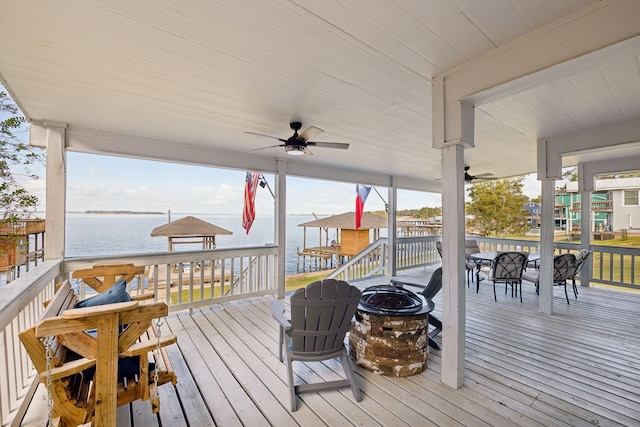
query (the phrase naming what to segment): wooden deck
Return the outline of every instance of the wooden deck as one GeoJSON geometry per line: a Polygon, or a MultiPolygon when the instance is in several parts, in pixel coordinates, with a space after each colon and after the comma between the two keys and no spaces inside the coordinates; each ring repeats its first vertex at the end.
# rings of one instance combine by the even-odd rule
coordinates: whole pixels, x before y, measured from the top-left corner
{"type": "MultiPolygon", "coordinates": [[[[498,303],[494,302],[491,283],[483,282],[477,295],[473,286],[467,290],[467,352],[465,385],[457,391],[440,384],[441,356],[439,351],[431,351],[427,371],[409,378],[387,378],[356,367],[363,395],[363,402],[355,403],[349,389],[301,395],[297,413],[289,411],[285,367],[278,359],[276,322],[270,317],[270,298],[253,299],[170,316],[162,330],[178,334],[178,345],[168,347],[178,378],[177,386],[161,386],[161,411],[159,419],[151,415],[148,402],[138,402],[135,406],[120,408],[121,426],[242,426],[380,425],[385,426],[480,426],[537,425],[594,426],[639,425],[640,415],[640,293],[593,288],[580,289],[579,299],[567,305],[561,288],[554,289],[554,316],[538,314],[534,287],[525,283],[522,304],[498,285],[498,303]]],[[[334,378],[340,370],[338,361],[294,365],[300,382],[320,377],[334,378]]],[[[401,274],[409,281],[425,282],[430,273],[421,269],[401,274]]],[[[383,278],[356,284],[363,287],[387,282],[383,278]]],[[[38,404],[33,404],[29,416],[33,418],[38,404]]],[[[439,294],[436,299],[436,313],[440,314],[439,294]]]]}

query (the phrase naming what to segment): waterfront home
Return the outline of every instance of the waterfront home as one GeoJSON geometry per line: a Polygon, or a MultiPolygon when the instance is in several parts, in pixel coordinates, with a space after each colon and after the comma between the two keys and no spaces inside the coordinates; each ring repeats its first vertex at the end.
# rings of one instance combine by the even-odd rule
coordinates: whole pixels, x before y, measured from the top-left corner
{"type": "MultiPolygon", "coordinates": [[[[593,236],[603,241],[603,232],[607,231],[611,239],[615,232],[621,234],[636,233],[640,232],[640,178],[619,178],[599,179],[595,180],[595,190],[591,195],[592,232],[598,233],[593,236]]],[[[556,197],[566,206],[567,215],[566,220],[568,229],[571,229],[573,224],[579,224],[581,216],[581,199],[577,182],[567,182],[566,191],[556,197]]]]}
{"type": "MultiPolygon", "coordinates": [[[[640,139],[640,35],[640,2],[629,0],[454,2],[282,2],[276,1],[216,3],[187,0],[177,6],[162,2],[115,1],[99,2],[6,0],[0,6],[0,79],[30,122],[30,143],[47,149],[45,263],[24,276],[34,294],[16,296],[14,288],[3,293],[5,327],[20,315],[17,301],[35,301],[38,291],[85,263],[130,260],[127,256],[75,261],[64,258],[66,152],[75,151],[261,172],[275,175],[275,246],[249,249],[252,275],[242,275],[229,298],[254,298],[268,290],[283,299],[287,175],[388,187],[389,212],[397,211],[397,189],[442,192],[443,208],[442,364],[433,388],[444,407],[449,397],[485,386],[475,370],[487,373],[512,361],[493,354],[471,366],[467,346],[480,330],[468,327],[464,262],[464,207],[465,165],[472,175],[491,173],[497,178],[536,172],[542,188],[540,294],[531,310],[520,316],[538,324],[550,334],[558,328],[579,328],[586,319],[555,323],[552,280],[554,189],[564,166],[578,166],[581,198],[588,201],[595,175],[638,170],[637,144],[640,139]]],[[[602,410],[618,398],[626,417],[610,423],[637,419],[637,370],[620,372],[629,387],[612,399],[594,398],[602,410]]],[[[12,411],[29,374],[2,384],[2,424],[12,411]]],[[[555,399],[555,395],[533,391],[528,401],[517,400],[516,408],[499,421],[527,424],[517,414],[555,399]]],[[[180,257],[234,257],[232,251],[201,254],[172,254],[172,258],[147,259],[148,264],[180,262],[180,257]]],[[[495,396],[478,407],[479,412],[499,412],[505,401],[495,396]]],[[[250,345],[245,339],[257,326],[215,345],[250,345]]],[[[575,409],[562,423],[588,423],[591,415],[575,409]]],[[[392,249],[383,274],[390,276],[398,274],[397,253],[392,249]]],[[[496,318],[484,318],[486,331],[513,321],[496,313],[496,318]]],[[[307,412],[334,414],[332,397],[307,412]]],[[[581,229],[590,229],[589,205],[581,204],[581,229]]],[[[452,410],[450,418],[461,424],[476,424],[462,412],[452,410]]],[[[397,393],[396,382],[375,382],[382,392],[397,393]]],[[[555,405],[576,408],[582,394],[555,405]]],[[[525,345],[544,346],[546,341],[535,335],[525,345]]],[[[582,233],[580,247],[593,248],[588,234],[582,233]]],[[[561,369],[542,362],[537,368],[546,373],[561,369]]],[[[251,390],[264,389],[241,378],[239,383],[251,390]]],[[[396,249],[401,241],[390,234],[388,246],[396,249]]],[[[397,229],[395,215],[389,215],[388,230],[397,229]]],[[[519,329],[504,328],[502,334],[513,338],[519,329]]],[[[540,382],[553,382],[554,375],[536,378],[540,382]]],[[[581,283],[588,284],[588,269],[584,269],[581,283]]],[[[397,411],[412,411],[403,401],[397,411]]],[[[585,374],[581,379],[589,383],[594,375],[585,374]]],[[[603,352],[615,347],[607,340],[603,352]]],[[[290,421],[313,424],[316,419],[290,421]]],[[[337,413],[350,413],[340,405],[337,413]]],[[[11,327],[2,336],[12,337],[11,327]]],[[[541,425],[550,420],[536,417],[541,425]]]]}

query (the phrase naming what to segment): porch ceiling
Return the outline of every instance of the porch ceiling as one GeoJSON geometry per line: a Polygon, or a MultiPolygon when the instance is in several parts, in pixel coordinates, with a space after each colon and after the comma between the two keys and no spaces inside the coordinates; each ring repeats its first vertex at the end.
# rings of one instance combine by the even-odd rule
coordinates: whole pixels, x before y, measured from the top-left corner
{"type": "MultiPolygon", "coordinates": [[[[278,141],[244,134],[248,131],[289,138],[289,121],[298,121],[325,130],[316,140],[350,143],[349,151],[313,148],[314,157],[288,159],[292,165],[339,168],[355,173],[397,175],[401,186],[439,191],[440,152],[432,147],[431,78],[585,8],[599,8],[615,2],[590,0],[492,1],[488,3],[468,0],[440,1],[337,0],[333,2],[268,0],[251,2],[155,1],[5,0],[0,4],[0,78],[30,120],[67,123],[70,133],[89,130],[149,138],[157,143],[146,148],[148,159],[164,147],[208,147],[266,163],[285,156],[282,148],[251,151],[278,141]]],[[[572,69],[554,79],[530,83],[529,88],[476,107],[476,148],[466,150],[465,157],[473,175],[489,172],[501,177],[536,171],[536,139],[607,125],[640,120],[640,37],[634,38],[623,51],[572,69]]],[[[598,159],[626,156],[638,146],[597,152],[598,159]]],[[[227,166],[223,156],[211,156],[210,165],[227,166]]],[[[126,144],[120,144],[119,155],[133,155],[126,144]]],[[[571,165],[581,160],[578,153],[564,160],[571,165]]],[[[86,145],[84,151],[101,151],[86,145]]]]}

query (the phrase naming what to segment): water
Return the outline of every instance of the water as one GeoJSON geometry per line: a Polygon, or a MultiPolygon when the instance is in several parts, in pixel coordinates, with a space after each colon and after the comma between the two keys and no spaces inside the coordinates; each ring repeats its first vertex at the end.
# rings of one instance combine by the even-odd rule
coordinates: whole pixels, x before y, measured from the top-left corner
{"type": "MultiPolygon", "coordinates": [[[[66,219],[66,238],[65,257],[72,257],[132,254],[155,252],[163,252],[168,250],[168,237],[151,237],[152,229],[167,223],[167,215],[125,214],[99,214],[69,213],[66,219]]],[[[256,246],[274,243],[274,218],[270,216],[258,216],[254,222],[249,234],[247,235],[241,224],[241,217],[237,215],[211,214],[172,214],[172,221],[190,215],[233,232],[232,235],[216,235],[216,247],[220,249],[256,246]]],[[[291,215],[287,217],[286,244],[286,274],[295,274],[297,270],[297,251],[304,246],[304,228],[297,225],[316,219],[311,215],[291,215]]],[[[319,233],[316,229],[307,229],[307,246],[318,246],[319,233]]],[[[201,249],[201,245],[180,244],[175,250],[194,250],[201,249]]],[[[331,234],[329,239],[336,239],[331,234]]]]}

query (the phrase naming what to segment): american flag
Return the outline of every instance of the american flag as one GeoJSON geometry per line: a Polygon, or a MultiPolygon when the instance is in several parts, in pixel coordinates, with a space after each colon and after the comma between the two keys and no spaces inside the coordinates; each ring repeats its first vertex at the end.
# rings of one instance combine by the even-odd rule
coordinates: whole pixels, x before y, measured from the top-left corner
{"type": "Polygon", "coordinates": [[[256,190],[259,182],[260,174],[255,172],[247,172],[246,176],[244,194],[244,205],[242,221],[242,226],[246,231],[248,235],[255,217],[255,204],[256,190]]]}

